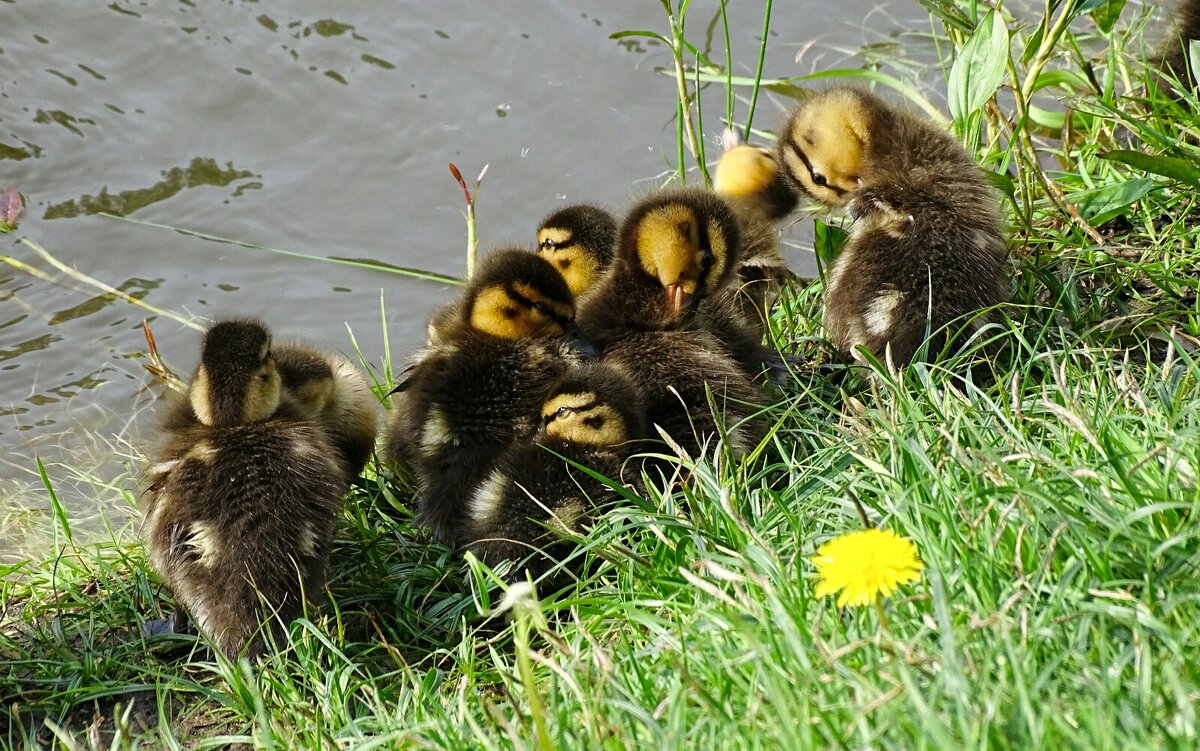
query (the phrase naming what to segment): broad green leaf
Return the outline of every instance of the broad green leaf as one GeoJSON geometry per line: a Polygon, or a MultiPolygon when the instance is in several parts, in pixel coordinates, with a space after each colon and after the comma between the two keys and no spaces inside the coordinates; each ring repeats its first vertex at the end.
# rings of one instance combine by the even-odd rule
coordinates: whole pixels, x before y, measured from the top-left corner
{"type": "Polygon", "coordinates": [[[1140,178],[1072,194],[1068,197],[1076,206],[1084,219],[1095,224],[1100,224],[1120,214],[1126,207],[1140,199],[1160,185],[1154,178],[1140,178]]]}
{"type": "Polygon", "coordinates": [[[818,261],[819,269],[829,269],[844,246],[849,236],[847,232],[839,227],[832,225],[820,220],[814,220],[814,251],[818,261]]]}
{"type": "Polygon", "coordinates": [[[1066,123],[1067,113],[1063,111],[1048,110],[1034,105],[1029,105],[1029,117],[1033,122],[1042,127],[1057,131],[1060,131],[1066,123]]]}
{"type": "Polygon", "coordinates": [[[763,87],[775,93],[797,100],[803,100],[812,95],[813,90],[786,83],[778,83],[776,84],[763,84],[763,87]]]}
{"type": "Polygon", "coordinates": [[[1045,31],[1044,23],[1041,23],[1030,32],[1020,56],[1020,61],[1025,64],[1029,63],[1037,52],[1040,47],[1045,31]]]}
{"type": "Polygon", "coordinates": [[[1138,151],[1122,150],[1115,150],[1103,154],[1101,158],[1122,163],[1141,170],[1173,179],[1200,188],[1200,167],[1188,160],[1160,155],[1150,155],[1138,151]]]}
{"type": "Polygon", "coordinates": [[[1100,31],[1104,33],[1110,32],[1126,4],[1126,0],[1089,0],[1081,6],[1080,12],[1089,12],[1100,31]]]}
{"type": "Polygon", "coordinates": [[[1087,90],[1091,88],[1089,83],[1085,76],[1076,71],[1066,69],[1045,70],[1035,79],[1034,91],[1040,90],[1044,88],[1062,86],[1074,90],[1087,90]]]}
{"type": "Polygon", "coordinates": [[[1004,76],[1009,53],[1009,34],[1002,18],[994,11],[990,11],[963,47],[951,69],[948,82],[949,109],[955,121],[961,123],[985,105],[997,91],[1004,76]]]}

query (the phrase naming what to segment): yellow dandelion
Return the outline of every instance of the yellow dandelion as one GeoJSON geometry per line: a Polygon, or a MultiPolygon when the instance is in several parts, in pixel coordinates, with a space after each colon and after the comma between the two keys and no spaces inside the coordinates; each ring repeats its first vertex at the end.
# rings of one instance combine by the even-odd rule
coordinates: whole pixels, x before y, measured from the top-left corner
{"type": "Polygon", "coordinates": [[[880,595],[889,596],[898,585],[918,580],[923,567],[914,544],[908,539],[888,530],[870,529],[842,535],[817,548],[817,555],[810,559],[817,567],[820,580],[815,591],[817,598],[840,592],[836,606],[857,605],[869,605],[880,595]]]}

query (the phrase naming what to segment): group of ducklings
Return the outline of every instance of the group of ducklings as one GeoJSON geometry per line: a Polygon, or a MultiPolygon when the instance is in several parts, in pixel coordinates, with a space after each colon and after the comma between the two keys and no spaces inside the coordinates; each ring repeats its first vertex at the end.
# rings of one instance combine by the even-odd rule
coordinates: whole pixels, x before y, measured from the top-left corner
{"type": "MultiPolygon", "coordinates": [[[[767,433],[758,413],[784,362],[763,343],[767,314],[776,289],[791,275],[778,248],[776,225],[794,211],[802,194],[852,216],[849,242],[827,274],[823,323],[836,349],[851,359],[863,352],[903,365],[928,341],[930,354],[940,351],[958,326],[970,335],[1007,296],[1006,249],[997,198],[977,165],[951,135],[863,90],[835,88],[814,95],[787,117],[774,150],[744,144],[728,149],[717,166],[714,189],[668,188],[635,202],[620,221],[599,207],[578,204],[550,214],[537,231],[537,248],[504,247],[487,255],[458,299],[433,314],[426,345],[415,354],[393,394],[381,459],[411,466],[421,484],[414,517],[446,544],[464,547],[489,563],[522,558],[535,573],[559,562],[574,548],[568,540],[621,495],[581,466],[609,478],[642,477],[653,464],[628,465],[634,455],[701,454],[718,435],[735,457],[752,451],[767,433]]],[[[185,395],[169,409],[161,427],[165,438],[147,472],[146,536],[152,564],[174,590],[179,614],[158,629],[179,627],[186,612],[226,654],[262,653],[264,624],[288,622],[323,590],[325,564],[340,504],[376,444],[377,403],[358,368],[338,356],[290,343],[273,347],[268,329],[256,320],[228,320],[204,334],[200,362],[185,395]]]]}

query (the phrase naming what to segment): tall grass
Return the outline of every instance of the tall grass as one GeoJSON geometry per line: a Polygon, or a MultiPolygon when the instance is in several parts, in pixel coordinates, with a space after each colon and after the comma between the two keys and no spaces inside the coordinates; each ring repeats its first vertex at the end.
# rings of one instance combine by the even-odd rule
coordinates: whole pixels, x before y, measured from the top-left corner
{"type": "MultiPolygon", "coordinates": [[[[1197,167],[1198,102],[1143,88],[1142,9],[1130,5],[1112,25],[1089,16],[1121,4],[1063,0],[1030,21],[971,2],[929,4],[948,80],[962,86],[945,118],[1008,192],[1014,233],[1014,297],[1006,324],[992,332],[1009,346],[988,380],[963,383],[957,360],[839,382],[805,371],[774,407],[773,457],[736,466],[715,451],[698,461],[686,487],[652,491],[601,520],[586,542],[590,574],[553,597],[520,597],[506,614],[495,611],[504,594],[487,571],[412,528],[407,478],[373,466],[355,486],[338,534],[328,606],[292,626],[292,644],[256,669],[216,660],[192,638],[146,643],[135,625],[171,606],[129,528],[107,543],[83,546],[71,539],[69,513],[56,515],[61,547],[0,570],[1,745],[16,748],[403,748],[1188,748],[1197,746],[1196,696],[1200,693],[1200,526],[1200,261],[1194,191],[1182,166],[1197,167]],[[924,580],[886,603],[886,628],[872,610],[840,610],[813,596],[811,554],[824,539],[860,527],[867,520],[913,539],[926,566],[924,580]]],[[[781,347],[811,352],[818,346],[819,283],[787,293],[776,308],[772,331],[781,347]]],[[[681,64],[679,113],[693,112],[696,81],[742,85],[683,45],[687,2],[663,22],[681,64]]],[[[918,109],[937,99],[881,70],[835,72],[903,89],[918,109]]],[[[375,374],[381,392],[391,386],[391,363],[375,374]]],[[[699,145],[680,122],[680,145],[699,145]]]]}

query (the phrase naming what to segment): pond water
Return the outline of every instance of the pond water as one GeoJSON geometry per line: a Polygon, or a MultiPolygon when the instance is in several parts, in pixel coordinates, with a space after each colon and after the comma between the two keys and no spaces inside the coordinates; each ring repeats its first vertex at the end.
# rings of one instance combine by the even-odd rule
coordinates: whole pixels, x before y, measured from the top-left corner
{"type": "MultiPolygon", "coordinates": [[[[68,265],[157,306],[202,318],[244,313],[264,317],[279,336],[296,336],[349,352],[351,329],[369,362],[381,362],[385,319],[393,358],[400,359],[422,340],[427,312],[455,288],[364,269],[284,256],[104,217],[101,212],[324,257],[363,258],[460,276],[464,262],[462,197],[445,166],[453,160],[469,178],[490,163],[477,205],[481,247],[531,240],[538,219],[566,201],[596,201],[616,209],[659,183],[675,158],[674,81],[657,71],[671,65],[666,47],[643,39],[611,40],[609,34],[630,29],[668,30],[661,6],[652,0],[505,3],[261,2],[0,0],[0,185],[15,184],[30,201],[20,230],[68,265]]],[[[160,389],[143,370],[142,310],[54,272],[52,283],[0,264],[0,560],[45,543],[52,514],[36,463],[40,457],[77,536],[92,539],[124,524],[131,513],[140,458],[160,389]]],[[[904,52],[892,39],[905,30],[928,31],[928,18],[916,3],[881,7],[877,0],[775,2],[766,73],[786,77],[904,52]]],[[[762,20],[761,2],[734,2],[728,7],[735,74],[753,75],[762,20]]],[[[197,333],[172,320],[151,317],[160,352],[185,376],[196,360],[197,333]]],[[[717,2],[696,0],[688,13],[688,39],[724,58],[717,2]]],[[[705,90],[705,138],[715,145],[724,88],[705,90]]],[[[789,256],[801,274],[813,270],[803,223],[790,236],[789,256]]],[[[759,101],[758,125],[773,128],[788,100],[767,91],[759,101]]],[[[11,236],[0,236],[0,253],[41,268],[49,266],[11,236]]],[[[747,90],[740,90],[737,117],[745,117],[747,90]]]]}

